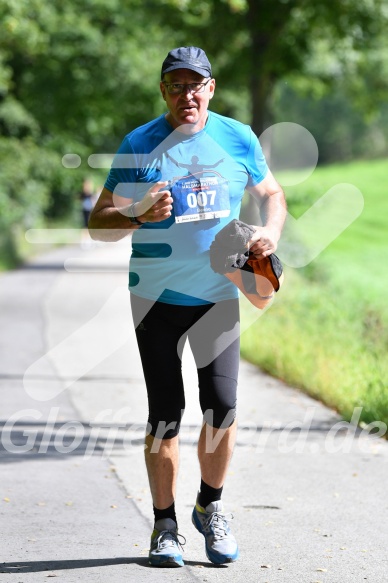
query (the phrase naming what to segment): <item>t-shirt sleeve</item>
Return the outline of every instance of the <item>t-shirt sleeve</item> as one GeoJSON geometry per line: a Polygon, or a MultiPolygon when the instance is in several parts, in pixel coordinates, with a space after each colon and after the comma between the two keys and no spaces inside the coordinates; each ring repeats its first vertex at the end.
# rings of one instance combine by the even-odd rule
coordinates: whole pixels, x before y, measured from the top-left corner
{"type": "Polygon", "coordinates": [[[261,182],[265,178],[267,174],[269,169],[261,146],[259,140],[252,130],[250,130],[250,144],[247,157],[248,179],[248,186],[253,186],[261,182]]]}
{"type": "Polygon", "coordinates": [[[136,156],[132,148],[129,136],[127,135],[122,142],[113,160],[112,165],[104,185],[109,191],[121,196],[128,198],[135,198],[137,190],[136,184],[138,180],[138,173],[136,156]]]}

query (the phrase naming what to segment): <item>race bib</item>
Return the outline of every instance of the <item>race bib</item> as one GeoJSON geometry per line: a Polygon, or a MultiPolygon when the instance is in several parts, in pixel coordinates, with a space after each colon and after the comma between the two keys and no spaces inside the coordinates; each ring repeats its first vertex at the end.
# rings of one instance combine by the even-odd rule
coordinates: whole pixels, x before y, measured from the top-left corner
{"type": "Polygon", "coordinates": [[[223,217],[228,217],[230,213],[230,207],[229,190],[227,181],[220,176],[199,176],[189,175],[174,181],[171,187],[171,194],[174,202],[175,222],[180,223],[218,218],[223,217]]]}

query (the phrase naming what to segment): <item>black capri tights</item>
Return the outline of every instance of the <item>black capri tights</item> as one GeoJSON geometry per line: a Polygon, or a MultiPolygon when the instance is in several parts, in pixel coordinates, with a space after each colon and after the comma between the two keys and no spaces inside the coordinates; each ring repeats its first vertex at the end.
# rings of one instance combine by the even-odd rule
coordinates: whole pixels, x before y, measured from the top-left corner
{"type": "Polygon", "coordinates": [[[178,435],[185,406],[185,400],[181,361],[184,344],[188,338],[196,364],[198,376],[200,406],[206,423],[215,428],[226,428],[232,425],[236,414],[236,398],[239,361],[239,304],[237,299],[221,301],[217,303],[198,306],[185,306],[154,302],[131,294],[132,312],[147,390],[149,407],[148,428],[150,434],[161,439],[170,439],[178,435]]]}

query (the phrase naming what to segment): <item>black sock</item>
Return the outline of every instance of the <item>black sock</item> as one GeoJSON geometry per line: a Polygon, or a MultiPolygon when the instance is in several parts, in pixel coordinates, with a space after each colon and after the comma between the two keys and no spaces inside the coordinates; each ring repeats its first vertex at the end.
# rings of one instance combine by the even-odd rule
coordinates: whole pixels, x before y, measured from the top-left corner
{"type": "Polygon", "coordinates": [[[198,498],[198,502],[204,509],[212,502],[221,500],[221,496],[223,488],[223,486],[219,488],[214,488],[206,484],[201,478],[201,483],[200,490],[198,498]]]}
{"type": "Polygon", "coordinates": [[[158,520],[166,518],[170,518],[176,522],[177,523],[176,515],[175,510],[175,503],[173,502],[171,506],[165,509],[159,509],[154,506],[153,507],[154,514],[155,520],[155,524],[158,520]]]}

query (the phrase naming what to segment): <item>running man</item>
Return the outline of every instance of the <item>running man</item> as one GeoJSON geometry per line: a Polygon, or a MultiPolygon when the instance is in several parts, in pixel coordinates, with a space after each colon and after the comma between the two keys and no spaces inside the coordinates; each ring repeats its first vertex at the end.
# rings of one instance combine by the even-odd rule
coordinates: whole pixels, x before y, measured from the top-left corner
{"type": "Polygon", "coordinates": [[[192,513],[193,525],[204,537],[207,557],[212,563],[221,564],[235,561],[239,555],[238,545],[231,531],[221,497],[236,438],[236,400],[239,357],[239,315],[238,290],[227,278],[212,271],[209,261],[209,247],[218,231],[238,216],[245,189],[258,201],[264,225],[256,228],[249,247],[259,259],[276,251],[286,213],[286,206],[282,190],[268,168],[258,140],[249,126],[210,111],[208,107],[217,86],[205,51],[196,47],[180,47],[170,51],[162,64],[160,90],[169,111],[125,136],[89,222],[91,238],[114,241],[133,233],[129,283],[133,316],[148,396],[149,409],[145,456],[155,519],[149,554],[150,564],[156,566],[182,566],[182,538],[178,531],[175,503],[179,453],[179,430],[185,403],[181,366],[181,358],[184,342],[188,339],[197,365],[200,403],[203,414],[203,425],[199,436],[198,453],[201,477],[198,495],[192,513]],[[177,167],[188,170],[189,174],[177,177],[177,167]],[[193,164],[198,172],[192,175],[193,164]]]}

